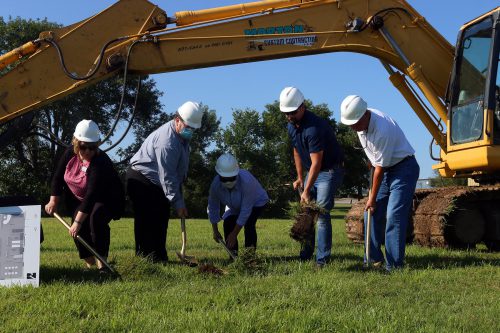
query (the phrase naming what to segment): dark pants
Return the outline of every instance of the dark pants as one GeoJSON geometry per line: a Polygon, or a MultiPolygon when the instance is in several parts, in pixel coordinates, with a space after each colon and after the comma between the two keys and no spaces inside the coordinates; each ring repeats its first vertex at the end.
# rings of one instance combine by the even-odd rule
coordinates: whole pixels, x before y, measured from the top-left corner
{"type": "Polygon", "coordinates": [[[170,203],[163,191],[160,187],[152,183],[140,173],[130,168],[127,171],[127,192],[132,204],[134,212],[134,225],[135,245],[136,255],[143,256],[147,256],[156,262],[164,262],[168,260],[166,246],[167,231],[170,212],[170,203]]]}
{"type": "MultiPolygon", "coordinates": [[[[260,207],[253,207],[252,212],[244,226],[245,244],[245,248],[251,247],[256,248],[257,243],[257,239],[256,224],[258,218],[262,212],[264,208],[264,206],[260,207]]],[[[230,215],[225,219],[223,223],[224,233],[224,237],[226,241],[229,235],[234,229],[236,225],[236,220],[238,219],[238,215],[230,215]]],[[[237,253],[238,249],[238,243],[237,241],[235,247],[229,249],[237,253]]]]}
{"type": "MultiPolygon", "coordinates": [[[[112,214],[108,206],[100,202],[96,202],[93,207],[92,211],[82,223],[81,228],[78,234],[81,237],[100,255],[104,257],[108,257],[110,242],[110,232],[109,223],[112,218],[112,214]]],[[[94,255],[82,245],[79,241],[75,239],[75,243],[79,253],[79,257],[82,259],[90,257],[94,255]]],[[[73,216],[74,220],[78,211],[76,209],[73,216]]]]}

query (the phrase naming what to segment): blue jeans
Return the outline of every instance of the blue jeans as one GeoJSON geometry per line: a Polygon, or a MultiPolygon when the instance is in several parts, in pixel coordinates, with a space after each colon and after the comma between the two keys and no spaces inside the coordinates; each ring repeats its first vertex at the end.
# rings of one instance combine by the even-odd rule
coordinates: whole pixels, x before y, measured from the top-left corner
{"type": "MultiPolygon", "coordinates": [[[[376,208],[373,214],[371,223],[370,244],[370,258],[371,262],[382,262],[384,259],[381,249],[385,239],[386,269],[390,271],[395,268],[402,268],[404,263],[407,227],[409,222],[413,197],[419,175],[419,165],[414,157],[404,161],[385,171],[381,185],[376,198],[376,208]]],[[[366,232],[367,215],[365,212],[365,236],[366,232]]]]}
{"type": "MultiPolygon", "coordinates": [[[[334,196],[337,190],[340,186],[342,182],[344,174],[344,168],[336,168],[334,169],[320,172],[310,192],[311,199],[316,201],[318,205],[326,210],[326,214],[320,214],[317,221],[317,239],[316,262],[319,264],[325,264],[331,255],[332,237],[332,229],[330,212],[334,205],[334,196]]],[[[300,257],[303,260],[308,260],[313,256],[315,244],[315,239],[313,234],[310,241],[301,248],[300,257]]],[[[309,175],[306,176],[306,182],[309,175]]]]}

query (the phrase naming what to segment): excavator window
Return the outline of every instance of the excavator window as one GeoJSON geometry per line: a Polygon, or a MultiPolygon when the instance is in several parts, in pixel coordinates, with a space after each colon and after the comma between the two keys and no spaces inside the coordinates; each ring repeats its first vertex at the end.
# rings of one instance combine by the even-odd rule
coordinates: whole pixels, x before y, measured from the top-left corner
{"type": "Polygon", "coordinates": [[[456,76],[458,80],[454,90],[454,98],[452,99],[451,120],[451,135],[452,143],[457,144],[475,141],[482,137],[483,129],[484,105],[484,97],[487,79],[490,68],[490,56],[492,45],[493,22],[491,18],[487,18],[467,28],[462,35],[462,40],[459,45],[458,59],[459,63],[458,72],[456,76]]]}

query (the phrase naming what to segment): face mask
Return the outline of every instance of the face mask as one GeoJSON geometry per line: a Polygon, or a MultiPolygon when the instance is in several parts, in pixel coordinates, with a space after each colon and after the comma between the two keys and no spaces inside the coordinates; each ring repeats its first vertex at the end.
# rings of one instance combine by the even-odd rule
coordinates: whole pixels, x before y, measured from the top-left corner
{"type": "Polygon", "coordinates": [[[186,140],[190,140],[192,138],[193,134],[193,130],[189,128],[186,127],[182,129],[179,134],[180,134],[181,137],[186,140]]]}
{"type": "Polygon", "coordinates": [[[230,189],[232,189],[235,185],[237,181],[238,180],[235,180],[231,182],[223,182],[222,184],[225,188],[230,189]]]}

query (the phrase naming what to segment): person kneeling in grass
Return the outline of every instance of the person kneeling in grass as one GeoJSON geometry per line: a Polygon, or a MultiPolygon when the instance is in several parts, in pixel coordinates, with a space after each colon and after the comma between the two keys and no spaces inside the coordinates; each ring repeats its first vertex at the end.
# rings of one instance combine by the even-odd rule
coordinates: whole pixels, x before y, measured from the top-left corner
{"type": "Polygon", "coordinates": [[[268,195],[256,178],[248,170],[240,170],[236,158],[232,155],[227,153],[220,156],[217,161],[215,169],[217,173],[212,182],[209,193],[208,204],[208,208],[209,218],[213,228],[213,238],[217,243],[222,238],[217,225],[220,220],[220,210],[221,204],[227,206],[222,218],[224,221],[223,225],[224,231],[224,237],[227,247],[237,255],[238,245],[237,237],[242,228],[244,228],[245,240],[245,247],[251,247],[256,248],[257,243],[256,222],[269,199],[268,195]]]}

